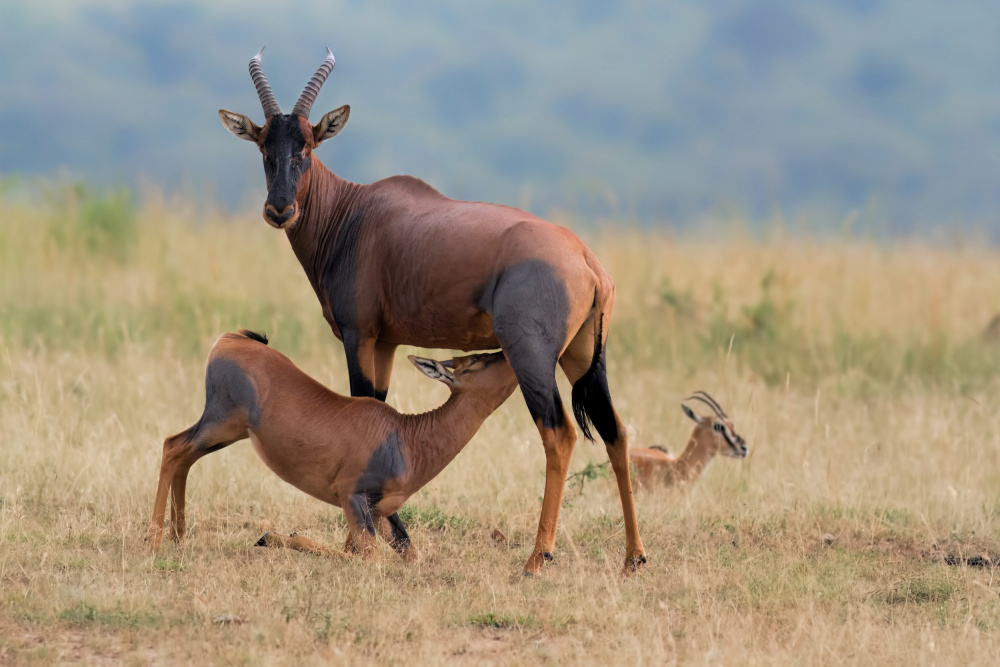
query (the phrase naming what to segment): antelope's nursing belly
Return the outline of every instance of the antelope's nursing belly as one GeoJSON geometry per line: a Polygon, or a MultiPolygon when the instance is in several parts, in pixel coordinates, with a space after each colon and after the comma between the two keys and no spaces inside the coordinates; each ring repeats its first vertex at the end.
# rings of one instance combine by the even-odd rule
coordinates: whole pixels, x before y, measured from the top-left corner
{"type": "Polygon", "coordinates": [[[437,349],[451,349],[467,351],[496,349],[500,347],[493,328],[492,316],[482,311],[474,311],[467,317],[455,317],[453,313],[442,314],[438,317],[433,317],[390,325],[380,332],[379,339],[390,343],[437,349]]]}
{"type": "Polygon", "coordinates": [[[322,501],[338,507],[343,507],[341,501],[322,466],[316,466],[313,460],[307,457],[302,458],[300,464],[290,463],[288,456],[277,456],[262,442],[257,434],[250,430],[250,439],[257,454],[268,468],[284,481],[307,494],[322,501]]]}

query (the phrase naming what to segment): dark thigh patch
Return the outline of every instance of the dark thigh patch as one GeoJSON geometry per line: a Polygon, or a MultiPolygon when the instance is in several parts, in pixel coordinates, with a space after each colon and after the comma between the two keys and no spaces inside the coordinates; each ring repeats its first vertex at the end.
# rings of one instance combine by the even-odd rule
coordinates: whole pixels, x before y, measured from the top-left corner
{"type": "Polygon", "coordinates": [[[241,409],[246,411],[250,428],[257,428],[259,424],[260,410],[255,388],[243,369],[238,363],[226,358],[216,358],[209,363],[206,374],[206,406],[199,424],[204,426],[221,424],[236,410],[241,409]]]}
{"type": "Polygon", "coordinates": [[[565,285],[552,266],[541,260],[527,260],[507,267],[484,284],[479,297],[479,306],[491,315],[497,339],[506,353],[518,379],[522,394],[534,419],[549,429],[562,426],[564,413],[555,378],[555,368],[567,335],[569,310],[569,300],[565,285]]]}

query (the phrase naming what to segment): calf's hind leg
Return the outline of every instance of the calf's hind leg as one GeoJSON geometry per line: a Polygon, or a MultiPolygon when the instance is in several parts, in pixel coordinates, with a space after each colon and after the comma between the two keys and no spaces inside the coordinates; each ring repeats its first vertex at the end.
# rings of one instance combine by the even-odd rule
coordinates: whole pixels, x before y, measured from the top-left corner
{"type": "Polygon", "coordinates": [[[237,420],[229,420],[220,424],[211,424],[201,421],[194,426],[164,441],[160,472],[151,521],[146,538],[153,553],[161,547],[168,491],[172,496],[171,519],[171,538],[180,541],[185,534],[185,492],[187,475],[194,462],[211,452],[216,451],[248,436],[244,422],[237,420]]]}

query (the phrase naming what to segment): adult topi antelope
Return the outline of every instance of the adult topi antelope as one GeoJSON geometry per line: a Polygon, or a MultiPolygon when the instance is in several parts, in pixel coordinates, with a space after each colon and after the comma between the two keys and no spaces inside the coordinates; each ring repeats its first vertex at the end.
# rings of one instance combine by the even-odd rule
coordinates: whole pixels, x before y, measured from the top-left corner
{"type": "Polygon", "coordinates": [[[289,115],[282,113],[261,68],[259,52],[250,62],[250,72],[264,110],[265,124],[260,127],[245,116],[220,109],[221,121],[234,136],[254,142],[262,153],[268,192],[262,215],[271,226],[284,230],[321,304],[327,322],[346,349],[351,395],[386,398],[396,346],[403,344],[470,351],[502,348],[517,377],[527,406],[541,436],[546,456],[546,480],[536,542],[524,568],[526,574],[540,573],[544,561],[552,559],[561,500],[576,434],[556,384],[555,369],[558,362],[572,385],[572,409],[583,434],[591,440],[590,423],[603,439],[616,477],[624,516],[626,571],[637,569],[645,562],[631,490],[626,430],[612,405],[605,370],[605,344],[615,296],[614,283],[585,244],[569,230],[508,206],[450,200],[419,179],[399,175],[367,185],[346,182],[327,169],[312,151],[344,128],[350,112],[346,105],[324,115],[314,126],[307,119],[320,87],[335,66],[330,50],[289,115]]]}
{"type": "Polygon", "coordinates": [[[193,464],[206,455],[249,437],[263,462],[283,480],[318,499],[343,508],[348,522],[348,547],[366,551],[384,517],[391,526],[390,544],[407,560],[413,559],[409,537],[397,512],[405,500],[435,477],[464,447],[486,419],[515,389],[518,380],[501,352],[471,355],[443,362],[411,356],[412,363],[425,374],[446,384],[452,392],[447,402],[436,410],[418,415],[402,415],[383,402],[370,398],[349,398],[334,393],[296,367],[287,357],[267,346],[267,337],[248,331],[222,334],[213,347],[207,360],[205,410],[195,425],[165,440],[152,518],[147,537],[154,551],[161,546],[168,491],[172,495],[170,536],[180,542],[185,534],[185,493],[187,476],[193,464]]]}

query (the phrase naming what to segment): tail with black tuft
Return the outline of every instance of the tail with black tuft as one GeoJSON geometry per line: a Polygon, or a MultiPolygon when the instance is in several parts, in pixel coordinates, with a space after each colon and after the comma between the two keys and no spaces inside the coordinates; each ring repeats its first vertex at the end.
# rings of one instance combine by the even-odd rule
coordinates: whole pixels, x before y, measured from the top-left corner
{"type": "Polygon", "coordinates": [[[245,329],[240,329],[237,334],[261,343],[268,346],[269,339],[265,332],[257,332],[245,329]]]}
{"type": "Polygon", "coordinates": [[[607,379],[605,349],[603,342],[603,313],[595,313],[597,324],[595,334],[595,347],[591,365],[587,372],[574,383],[572,389],[572,401],[574,416],[584,437],[593,442],[594,439],[589,426],[592,424],[605,443],[609,445],[617,441],[619,436],[617,423],[612,405],[607,379]]]}

